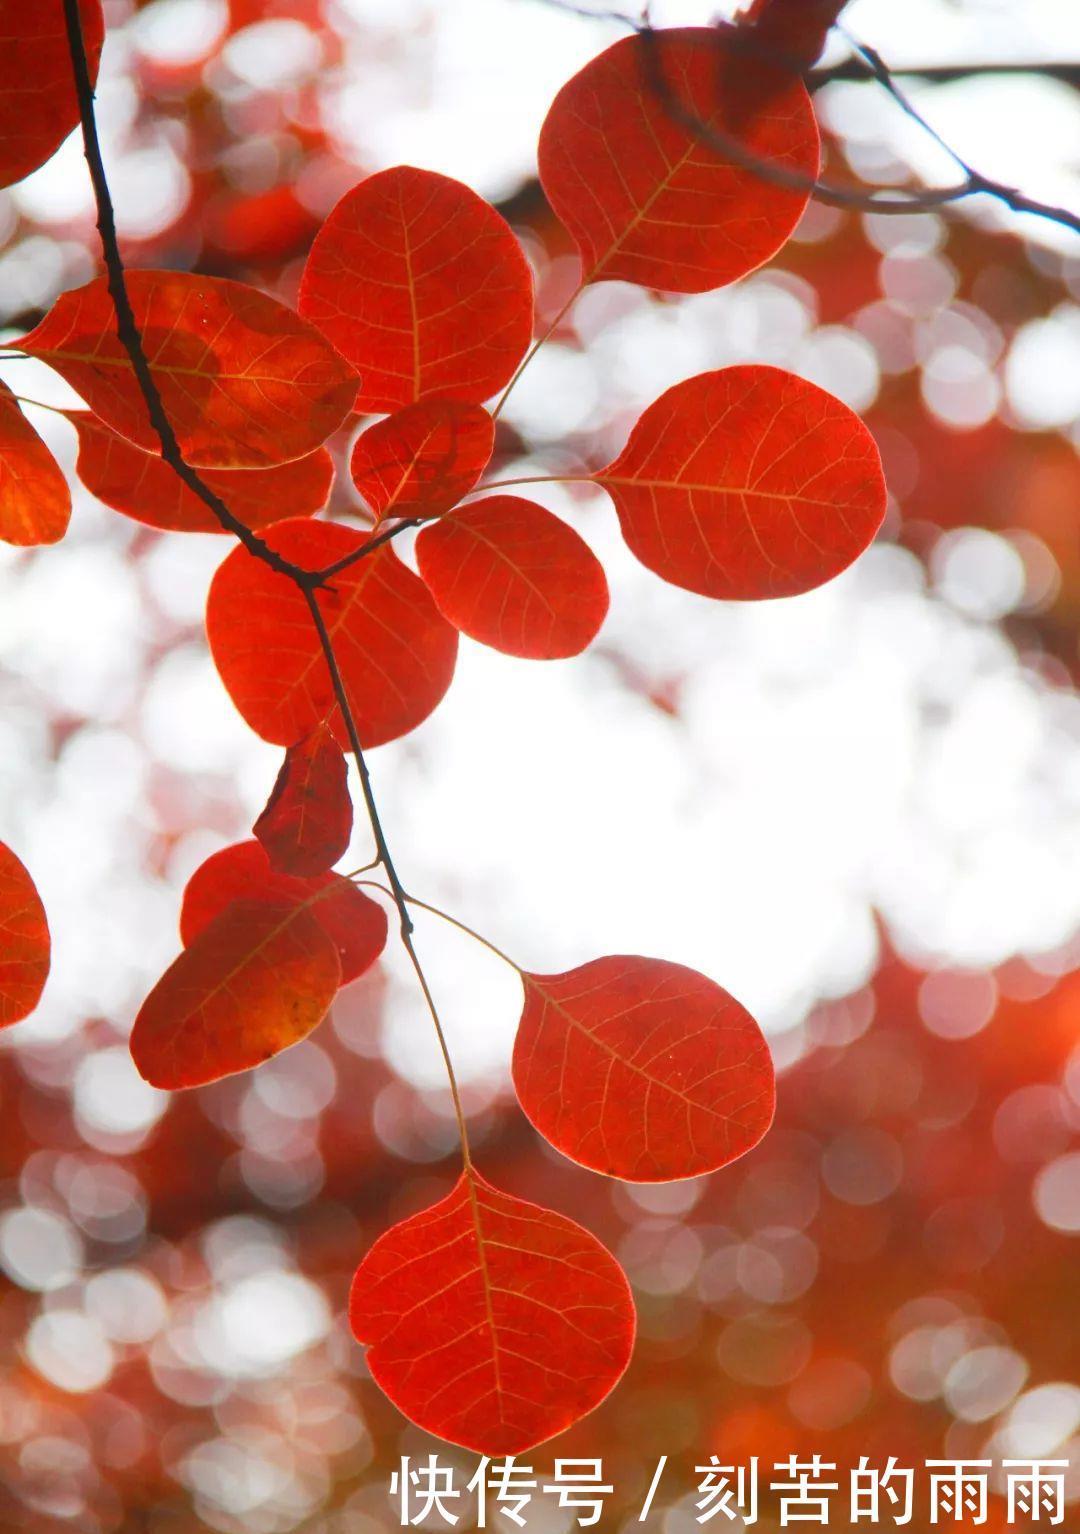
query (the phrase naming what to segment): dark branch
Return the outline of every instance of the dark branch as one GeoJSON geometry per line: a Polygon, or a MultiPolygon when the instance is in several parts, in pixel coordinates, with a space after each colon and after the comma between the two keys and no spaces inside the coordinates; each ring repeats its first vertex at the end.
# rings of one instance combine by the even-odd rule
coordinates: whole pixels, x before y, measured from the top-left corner
{"type": "MultiPolygon", "coordinates": [[[[109,286],[117,318],[117,332],[133,368],[152,423],[160,441],[163,458],[190,489],[207,505],[226,529],[234,533],[251,554],[294,583],[302,591],[309,608],[354,755],[380,864],[385,868],[400,919],[403,941],[419,974],[419,966],[411,941],[412,921],[407,908],[405,894],[388,849],[355,719],[333,649],[331,637],[319,608],[316,591],[323,583],[322,573],[305,570],[282,558],[232,513],[185,461],[151,372],[129,298],[111,198],[101,154],[94,109],[94,97],[82,31],[78,0],[64,0],[65,19],[85,150],[95,196],[97,216],[109,286]]],[[[353,558],[361,557],[393,532],[365,545],[353,558]]]]}

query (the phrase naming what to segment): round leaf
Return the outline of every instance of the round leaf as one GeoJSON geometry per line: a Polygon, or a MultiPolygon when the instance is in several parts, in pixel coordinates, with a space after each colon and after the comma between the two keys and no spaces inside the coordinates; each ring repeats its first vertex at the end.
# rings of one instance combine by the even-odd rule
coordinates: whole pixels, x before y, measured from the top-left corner
{"type": "Polygon", "coordinates": [[[819,139],[810,99],[801,80],[731,47],[729,34],[721,27],[648,31],[618,41],[584,67],[557,93],[539,136],[539,170],[544,192],[581,250],[585,280],[620,279],[671,291],[692,293],[710,290],[747,274],[776,253],[801,217],[809,193],[774,184],[722,154],[722,139],[733,139],[753,158],[812,180],[818,171],[819,139]]]}
{"type": "Polygon", "coordinates": [[[496,495],[460,509],[423,529],[416,542],[416,558],[421,573],[443,615],[470,637],[512,655],[538,660],[576,655],[586,648],[601,627],[608,608],[608,588],[601,564],[579,535],[540,505],[515,496],[496,495]]]}
{"type": "Polygon", "coordinates": [[[26,419],[9,388],[0,382],[0,539],[13,545],[30,546],[55,543],[62,538],[67,529],[71,511],[71,496],[66,478],[49,449],[26,419]]]}
{"type": "Polygon", "coordinates": [[[847,406],[815,385],[779,369],[751,364],[702,374],[671,387],[643,413],[618,459],[593,477],[613,495],[625,541],[643,564],[671,583],[716,599],[742,600],[784,597],[806,592],[839,574],[870,544],[883,519],[887,498],[879,453],[870,432],[847,406]]]}
{"type": "Polygon", "coordinates": [[[211,855],[193,874],[184,892],[180,918],[180,936],[185,947],[191,946],[206,927],[235,901],[258,900],[291,905],[298,913],[310,913],[333,940],[341,961],[341,984],[347,984],[366,971],[378,958],[386,944],[388,925],[384,910],[344,877],[330,872],[302,879],[273,870],[263,847],[256,840],[231,845],[211,855]]]}
{"type": "MultiPolygon", "coordinates": [[[[65,23],[63,0],[0,0],[0,140],[0,188],[17,182],[48,160],[80,121],[65,23]]],[[[79,0],[80,19],[91,79],[96,79],[104,35],[104,20],[100,0],[79,0]]]]}
{"type": "Polygon", "coordinates": [[[295,745],[289,747],[268,802],[252,828],[275,871],[297,876],[314,876],[329,870],[347,849],[352,834],[353,808],[348,790],[347,760],[325,724],[321,724],[295,745]]]}
{"type": "Polygon", "coordinates": [[[175,960],[145,1000],[135,1020],[130,1042],[131,1054],[141,1075],[155,1087],[174,1089],[197,1086],[255,1066],[303,1039],[324,1017],[341,983],[341,965],[334,943],[313,915],[288,904],[243,900],[233,904],[213,920],[175,960]]]}
{"type": "Polygon", "coordinates": [[[612,956],[554,975],[524,974],[525,1002],[513,1053],[513,1080],[521,1105],[533,1125],[563,1154],[594,1171],[636,1182],[658,1182],[690,1177],[716,1170],[746,1152],[762,1138],[772,1119],[775,1103],[774,1071],[766,1043],[753,1017],[714,981],[680,964],[636,956],[612,956]]]}
{"type": "Polygon", "coordinates": [[[479,404],[508,381],[530,342],[532,327],[532,279],[523,252],[502,216],[468,187],[443,175],[406,166],[385,170],[367,178],[338,202],[312,245],[300,287],[299,310],[325,334],[362,375],[357,407],[372,412],[390,411],[436,394],[479,404]]]}
{"type": "Polygon", "coordinates": [[[51,943],[45,910],[30,874],[10,848],[0,842],[0,1028],[18,1022],[34,1011],[40,999],[50,969],[51,943]]]}
{"type": "Polygon", "coordinates": [[[392,1228],[374,1244],[355,1274],[349,1302],[350,1325],[359,1341],[368,1345],[367,1363],[373,1378],[406,1416],[425,1430],[484,1455],[517,1455],[565,1429],[599,1404],[625,1371],[633,1346],[636,1313],[623,1270],[596,1238],[566,1217],[500,1192],[475,1173],[463,1175],[447,1199],[392,1228]]]}
{"type": "Polygon", "coordinates": [[[434,399],[407,406],[369,428],[358,437],[351,457],[351,471],[356,487],[376,517],[424,518],[438,516],[451,509],[475,486],[491,456],[494,440],[494,422],[483,408],[453,400],[434,399]]]}
{"type": "MultiPolygon", "coordinates": [[[[318,601],[330,631],[345,689],[364,746],[376,746],[411,731],[432,712],[450,685],[456,660],[457,634],[438,612],[423,583],[386,544],[333,577],[329,589],[318,592],[318,601]]],[[[348,747],[348,738],[306,600],[293,581],[270,570],[262,561],[237,547],[215,573],[208,597],[207,630],[214,662],[238,710],[257,733],[275,744],[290,745],[326,718],[341,746],[348,747]]],[[[366,543],[365,535],[338,524],[289,520],[267,530],[267,544],[303,569],[317,570],[357,551],[366,543]]]]}

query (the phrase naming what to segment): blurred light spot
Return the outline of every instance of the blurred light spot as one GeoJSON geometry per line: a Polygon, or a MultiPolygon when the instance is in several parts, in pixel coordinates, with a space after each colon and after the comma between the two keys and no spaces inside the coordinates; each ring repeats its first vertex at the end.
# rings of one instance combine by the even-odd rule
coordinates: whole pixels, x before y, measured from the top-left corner
{"type": "Polygon", "coordinates": [[[62,1189],[73,1219],[91,1238],[117,1243],[127,1243],[143,1232],[146,1216],[146,1197],[137,1179],[125,1167],[107,1162],[79,1164],[63,1182],[62,1189]]]}
{"type": "Polygon", "coordinates": [[[924,1242],[927,1252],[945,1271],[968,1273],[974,1272],[988,1263],[1001,1244],[1004,1234],[1003,1220],[997,1206],[988,1199],[959,1198],[945,1202],[936,1209],[927,1221],[924,1234],[924,1242]]]}
{"type": "Polygon", "coordinates": [[[761,1316],[744,1318],[732,1322],[722,1334],[717,1347],[717,1358],[721,1367],[734,1378],[747,1384],[772,1387],[792,1381],[807,1364],[812,1350],[812,1337],[806,1326],[796,1317],[767,1314],[761,1316]]]}
{"type": "Polygon", "coordinates": [[[903,1156],[895,1139],[878,1129],[869,1128],[844,1132],[833,1140],[826,1149],[822,1158],[822,1173],[825,1183],[833,1194],[848,1204],[869,1205],[880,1202],[896,1190],[903,1173],[903,1156]]]}
{"type": "Polygon", "coordinates": [[[1011,1408],[999,1436],[1003,1455],[1021,1457],[1050,1457],[1080,1429],[1080,1386],[1070,1382],[1052,1382],[1033,1388],[1019,1397],[1011,1408]]]}
{"type": "Polygon", "coordinates": [[[1080,306],[1065,303],[1047,317],[1033,320],[1021,327],[1014,339],[1006,361],[1005,381],[1009,403],[1020,425],[1035,429],[1067,426],[1080,416],[1080,367],[1077,362],[1080,351],[1080,306]]]}
{"type": "Polygon", "coordinates": [[[671,1295],[682,1292],[690,1286],[702,1260],[704,1248],[701,1238],[692,1228],[669,1221],[652,1221],[644,1220],[625,1235],[619,1246],[619,1257],[636,1287],[654,1295],[671,1295]]]}
{"type": "Polygon", "coordinates": [[[285,1363],[320,1340],[329,1329],[331,1319],[326,1299],[316,1286],[299,1274],[278,1271],[258,1274],[244,1279],[203,1308],[196,1322],[196,1336],[207,1365],[219,1373],[247,1377],[271,1375],[285,1363]]]}
{"type": "Polygon", "coordinates": [[[931,556],[931,570],[939,594],[961,612],[986,621],[997,621],[1023,603],[1027,584],[1027,574],[1022,556],[1013,543],[1001,535],[977,527],[948,530],[936,543],[931,556]]]}
{"type": "Polygon", "coordinates": [[[240,81],[258,90],[279,91],[302,80],[318,69],[322,55],[321,44],[316,34],[301,22],[289,19],[270,19],[247,26],[233,35],[222,52],[222,60],[240,81]]]}
{"type": "Polygon", "coordinates": [[[336,1074],[329,1056],[317,1045],[310,1041],[305,1041],[264,1064],[254,1075],[252,1089],[271,1111],[288,1118],[301,1119],[316,1117],[333,1101],[336,1088],[336,1074]]]}
{"type": "Polygon", "coordinates": [[[997,987],[993,976],[984,972],[941,969],[926,975],[920,984],[918,995],[919,1014],[926,1027],[939,1037],[956,1040],[971,1037],[983,1029],[993,1016],[997,1005],[997,987]]]}
{"type": "Polygon", "coordinates": [[[154,0],[136,15],[132,30],[135,43],[140,52],[162,65],[180,67],[198,62],[210,53],[223,35],[229,19],[227,0],[154,0]]]}
{"type": "Polygon", "coordinates": [[[153,1277],[135,1268],[118,1268],[104,1271],[93,1276],[86,1285],[84,1303],[87,1313],[99,1323],[108,1337],[115,1342],[131,1344],[146,1342],[160,1330],[166,1319],[167,1303],[161,1287],[153,1277]]]}
{"type": "Polygon", "coordinates": [[[943,260],[934,256],[918,257],[886,255],[881,262],[881,284],[884,295],[898,308],[911,315],[928,315],[947,304],[953,296],[956,286],[956,277],[950,266],[943,260]]]}
{"type": "Polygon", "coordinates": [[[841,326],[826,326],[813,331],[796,349],[791,360],[793,370],[841,399],[856,411],[865,411],[877,397],[880,380],[878,360],[872,344],[860,334],[841,326]]]}
{"type": "Polygon", "coordinates": [[[1042,1169],[1035,1180],[1034,1191],[1035,1208],[1043,1222],[1052,1228],[1068,1233],[1080,1232],[1080,1150],[1057,1158],[1042,1169]]]}
{"type": "Polygon", "coordinates": [[[994,1117],[993,1136],[996,1149],[1004,1161],[1014,1163],[1042,1163],[1064,1150],[1072,1133],[1065,1112],[1065,1101],[1059,1089],[1048,1084],[1029,1084],[1011,1093],[999,1107],[994,1117]]]}
{"type": "Polygon", "coordinates": [[[74,1103],[80,1130],[90,1143],[96,1143],[95,1137],[142,1135],[158,1122],[169,1103],[169,1094],[152,1087],[139,1075],[126,1046],[117,1045],[89,1054],[77,1067],[74,1084],[74,1103]]]}
{"type": "Polygon", "coordinates": [[[62,1287],[78,1275],[83,1261],[82,1240],[67,1220],[45,1209],[34,1207],[24,1207],[9,1211],[0,1218],[0,1265],[11,1280],[27,1290],[46,1291],[62,1287]]]}
{"type": "Polygon", "coordinates": [[[1000,384],[983,357],[963,346],[947,345],[935,350],[924,365],[921,377],[922,396],[929,409],[949,426],[964,429],[971,429],[983,425],[993,418],[1000,401],[1000,384]]]}
{"type": "Polygon", "coordinates": [[[93,1391],[101,1387],[110,1376],[113,1366],[113,1354],[100,1323],[75,1310],[59,1310],[38,1316],[30,1327],[25,1344],[28,1359],[38,1373],[62,1390],[74,1393],[93,1391]]]}
{"type": "Polygon", "coordinates": [[[830,1431],[850,1422],[863,1411],[870,1398],[872,1383],[867,1370],[853,1361],[837,1358],[824,1358],[811,1363],[792,1385],[788,1395],[788,1404],[793,1415],[808,1428],[830,1431]]]}
{"type": "Polygon", "coordinates": [[[946,1403],[955,1416],[969,1422],[984,1421],[1000,1412],[1021,1390],[1028,1374],[1028,1367],[1023,1357],[1010,1347],[989,1346],[975,1349],[959,1358],[950,1368],[945,1378],[943,1394],[946,1403]]]}

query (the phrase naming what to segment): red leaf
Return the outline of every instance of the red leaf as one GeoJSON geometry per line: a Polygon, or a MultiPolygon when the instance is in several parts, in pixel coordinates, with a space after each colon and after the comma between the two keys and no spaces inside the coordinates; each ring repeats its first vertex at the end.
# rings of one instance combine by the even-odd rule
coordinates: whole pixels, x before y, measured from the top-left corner
{"type": "Polygon", "coordinates": [[[341,965],[334,942],[312,914],[287,903],[241,900],[217,916],[176,959],[144,1001],[130,1036],[131,1054],[142,1077],[157,1087],[173,1089],[197,1086],[255,1066],[303,1039],[325,1016],[341,983],[341,965]]]}
{"type": "Polygon", "coordinates": [[[613,495],[624,538],[641,562],[671,583],[716,599],[745,600],[790,596],[809,590],[838,575],[870,544],[883,518],[887,498],[878,449],[869,431],[848,407],[810,382],[775,368],[751,364],[698,375],[669,389],[643,413],[618,459],[593,477],[613,495]]]}
{"type": "Polygon", "coordinates": [[[608,586],[599,561],[578,534],[541,506],[516,496],[496,495],[460,509],[423,529],[416,542],[416,557],[422,575],[443,615],[469,636],[512,655],[536,659],[567,657],[583,651],[599,630],[608,609],[608,586]]]}
{"type": "MultiPolygon", "coordinates": [[[[242,283],[184,273],[134,271],[127,274],[127,285],[153,376],[186,461],[195,466],[218,468],[257,468],[300,457],[313,451],[339,426],[352,406],[358,380],[317,331],[278,301],[242,283]]],[[[54,367],[108,426],[152,453],[160,446],[128,357],[117,336],[115,312],[103,277],[62,295],[36,329],[14,345],[54,367]]]]}
{"type": "Polygon", "coordinates": [[[356,1272],[350,1297],[350,1324],[359,1341],[368,1345],[367,1363],[373,1378],[406,1416],[423,1429],[484,1455],[515,1455],[564,1430],[600,1403],[623,1374],[632,1352],[635,1324],[633,1300],[625,1276],[613,1257],[592,1235],[566,1217],[502,1193],[476,1174],[462,1176],[448,1198],[387,1231],[372,1247],[356,1272]]]}
{"type": "MultiPolygon", "coordinates": [[[[331,632],[344,685],[364,746],[376,746],[409,732],[432,712],[451,683],[457,651],[457,633],[439,614],[423,583],[400,561],[390,546],[383,546],[333,577],[330,589],[318,592],[318,602],[331,632]]],[[[207,609],[207,630],[214,662],[238,710],[259,735],[276,744],[289,745],[327,717],[340,744],[349,743],[306,601],[294,583],[239,547],[220,566],[211,583],[207,609]]],[[[289,520],[267,530],[266,542],[303,569],[320,569],[364,546],[365,536],[343,525],[289,520]]]]}
{"type": "MultiPolygon", "coordinates": [[[[85,487],[102,502],[144,524],[166,531],[223,533],[224,529],[213,513],[156,453],[144,451],[101,424],[91,413],[83,411],[67,413],[78,433],[79,447],[76,470],[85,487]]],[[[260,469],[201,471],[200,477],[241,521],[251,528],[260,528],[285,518],[311,515],[327,504],[333,476],[333,461],[327,449],[323,448],[286,463],[260,469]]]]}
{"type": "Polygon", "coordinates": [[[46,914],[37,890],[27,870],[10,848],[0,842],[0,1028],[18,1022],[34,1011],[40,999],[50,969],[51,943],[46,914]]]}
{"type": "Polygon", "coordinates": [[[189,947],[212,921],[235,901],[262,900],[278,904],[291,903],[297,911],[310,913],[333,940],[341,961],[341,985],[351,982],[373,965],[385,947],[388,923],[383,909],[341,875],[326,873],[308,878],[297,878],[273,870],[263,847],[255,840],[223,848],[209,857],[190,878],[184,893],[180,918],[180,934],[184,947],[189,947]]]}
{"type": "Polygon", "coordinates": [[[620,279],[677,292],[702,292],[730,282],[759,266],[779,249],[801,217],[809,193],[780,186],[734,164],[707,141],[709,134],[732,139],[758,160],[813,179],[819,167],[819,140],[810,99],[800,79],[731,48],[728,33],[719,28],[682,28],[634,35],[616,43],[588,64],[559,91],[544,122],[539,141],[539,175],[548,199],[581,250],[585,280],[620,279]]]}
{"type": "Polygon", "coordinates": [[[63,537],[70,519],[71,497],[67,481],[49,449],[23,415],[10,389],[0,382],[0,539],[13,545],[30,546],[55,543],[63,537]]]}
{"type": "Polygon", "coordinates": [[[521,1105],[533,1125],[562,1153],[594,1171],[637,1182],[659,1182],[709,1173],[742,1155],[762,1138],[772,1119],[775,1103],[774,1073],[768,1047],[753,1017],[717,983],[680,964],[634,956],[601,958],[559,975],[524,974],[525,1002],[513,1053],[513,1080],[521,1105]]]}
{"type": "Polygon", "coordinates": [[[848,0],[753,0],[747,9],[737,18],[740,26],[750,28],[766,46],[772,46],[783,58],[807,67],[815,61],[825,45],[828,34],[848,0]]]}
{"type": "Polygon", "coordinates": [[[296,744],[289,747],[268,802],[253,828],[275,871],[296,876],[309,876],[325,872],[344,854],[352,835],[353,809],[348,787],[347,760],[325,724],[321,724],[296,744]]]}
{"type": "Polygon", "coordinates": [[[350,466],[356,487],[377,519],[392,512],[395,517],[435,517],[449,510],[475,486],[491,456],[494,440],[494,422],[483,408],[453,400],[434,399],[407,406],[369,428],[356,439],[350,466]]]}
{"type": "Polygon", "coordinates": [[[300,287],[299,312],[316,324],[362,375],[357,408],[373,412],[389,411],[436,394],[480,404],[509,380],[530,341],[532,326],[532,280],[527,261],[509,226],[493,208],[462,183],[429,171],[399,166],[372,175],[344,196],[332,211],[312,246],[300,287]]]}
{"type": "MultiPolygon", "coordinates": [[[[62,0],[0,0],[0,35],[4,36],[0,56],[0,187],[16,183],[47,160],[79,122],[79,110],[74,86],[62,0]]],[[[79,10],[91,79],[96,79],[104,34],[104,22],[100,0],[80,0],[79,10]]]]}

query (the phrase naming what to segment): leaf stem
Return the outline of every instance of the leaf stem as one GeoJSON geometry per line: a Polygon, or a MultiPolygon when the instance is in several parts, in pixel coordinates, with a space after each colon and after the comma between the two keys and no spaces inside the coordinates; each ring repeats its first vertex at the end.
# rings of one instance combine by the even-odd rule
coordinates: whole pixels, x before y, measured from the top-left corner
{"type": "Polygon", "coordinates": [[[586,278],[583,276],[566,301],[558,311],[546,329],[533,343],[506,386],[492,413],[492,420],[497,422],[511,392],[527,367],[541,348],[550,338],[586,286],[586,278]]]}

